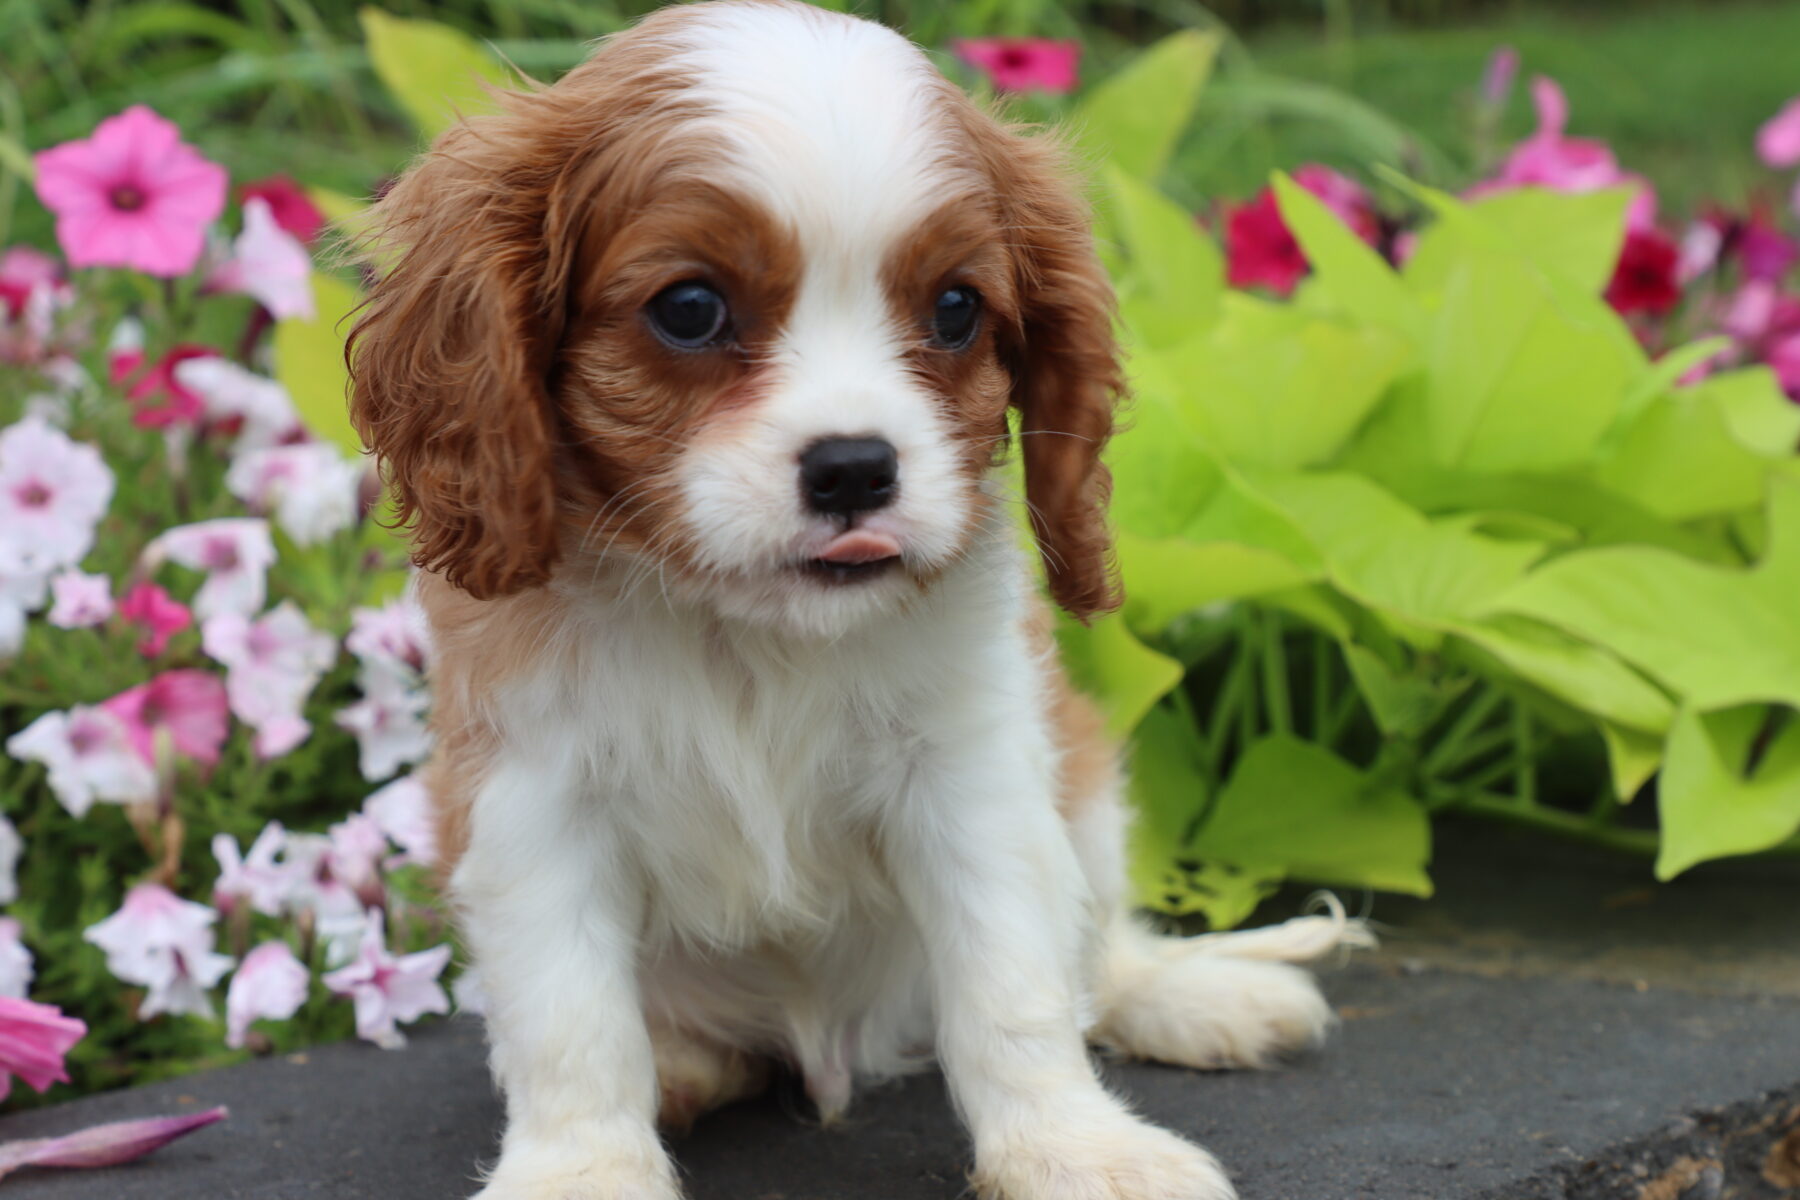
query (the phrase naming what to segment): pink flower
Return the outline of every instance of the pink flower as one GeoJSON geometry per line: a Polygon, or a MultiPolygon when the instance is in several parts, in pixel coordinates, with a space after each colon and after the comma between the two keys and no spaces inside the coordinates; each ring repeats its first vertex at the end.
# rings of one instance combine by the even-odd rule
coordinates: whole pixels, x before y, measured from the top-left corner
{"type": "Polygon", "coordinates": [[[997,91],[1040,91],[1055,94],[1067,94],[1077,87],[1081,47],[1077,41],[1039,38],[987,38],[958,40],[952,43],[953,51],[966,62],[984,72],[997,91]]]}
{"type": "Polygon", "coordinates": [[[259,518],[222,518],[172,528],[155,539],[144,553],[151,566],[165,559],[208,573],[195,598],[192,608],[202,621],[223,612],[236,612],[248,616],[262,609],[266,594],[266,573],[276,556],[267,521],[259,518]]]}
{"type": "Polygon", "coordinates": [[[1613,276],[1604,296],[1621,315],[1642,312],[1654,315],[1666,314],[1682,297],[1678,279],[1679,247],[1656,229],[1629,229],[1613,276]]]}
{"type": "Polygon", "coordinates": [[[69,710],[46,712],[6,742],[7,752],[17,759],[40,762],[47,768],[49,786],[63,807],[78,819],[84,816],[96,801],[130,804],[154,799],[157,781],[149,763],[134,748],[130,729],[122,719],[104,709],[76,705],[69,710]]]}
{"type": "Polygon", "coordinates": [[[14,918],[0,916],[0,996],[25,999],[34,975],[32,954],[24,944],[20,923],[14,918]]]}
{"type": "Polygon", "coordinates": [[[1766,350],[1764,360],[1774,372],[1780,384],[1791,400],[1800,401],[1800,332],[1785,334],[1774,340],[1766,350]]]}
{"type": "Polygon", "coordinates": [[[329,845],[325,865],[331,879],[355,893],[362,908],[380,905],[386,895],[380,876],[381,863],[388,850],[387,838],[380,825],[369,816],[354,812],[342,822],[333,825],[328,829],[329,845]]]}
{"type": "Polygon", "coordinates": [[[25,1166],[65,1168],[95,1168],[112,1166],[136,1160],[190,1133],[225,1119],[228,1111],[222,1107],[195,1114],[103,1124],[57,1138],[16,1140],[0,1143],[0,1179],[25,1166]]]}
{"type": "Polygon", "coordinates": [[[179,141],[179,129],[140,104],[100,123],[90,138],[63,144],[36,155],[36,190],[41,201],[56,214],[57,238],[72,267],[120,266],[163,277],[181,276],[193,268],[203,251],[205,228],[223,212],[227,187],[227,172],[179,141]]]}
{"type": "Polygon", "coordinates": [[[301,744],[312,728],[302,715],[303,705],[317,682],[337,659],[337,644],[333,637],[313,629],[293,601],[286,601],[253,621],[236,612],[220,613],[203,624],[202,643],[206,653],[227,667],[226,691],[233,714],[256,730],[255,748],[263,759],[280,757],[301,744]]]}
{"type": "Polygon", "coordinates": [[[45,572],[79,563],[92,547],[95,527],[108,508],[114,489],[114,477],[94,447],[73,441],[39,416],[29,416],[0,432],[0,572],[45,572]]]}
{"type": "Polygon", "coordinates": [[[318,544],[355,523],[358,513],[358,493],[364,469],[350,462],[333,446],[322,441],[245,451],[231,464],[226,476],[227,488],[253,511],[273,514],[283,530],[300,546],[318,544]]]}
{"type": "Polygon", "coordinates": [[[222,832],[214,836],[211,847],[221,870],[213,886],[213,904],[228,914],[241,902],[247,902],[254,911],[269,916],[279,916],[298,882],[295,866],[276,861],[286,846],[287,834],[280,823],[272,821],[265,825],[245,856],[234,837],[222,832]]]}
{"type": "Polygon", "coordinates": [[[84,1022],[63,1015],[57,1008],[10,996],[0,996],[0,1099],[10,1094],[13,1076],[23,1080],[38,1093],[44,1093],[53,1082],[69,1082],[63,1058],[87,1032],[84,1022]]]}
{"type": "Polygon", "coordinates": [[[310,979],[308,969],[299,962],[284,942],[272,941],[259,946],[246,955],[229,985],[226,1002],[227,1046],[233,1049],[243,1049],[252,1022],[259,1019],[286,1020],[292,1017],[306,1001],[310,979]]]}
{"type": "Polygon", "coordinates": [[[66,629],[91,627],[103,623],[113,614],[110,580],[104,575],[83,573],[75,570],[65,570],[50,579],[50,587],[54,602],[48,617],[50,624],[66,629]]]}
{"type": "Polygon", "coordinates": [[[1480,95],[1483,103],[1492,108],[1497,108],[1505,103],[1512,89],[1520,62],[1519,52],[1512,45],[1501,45],[1492,52],[1483,74],[1480,87],[1480,95]]]}
{"type": "Polygon", "coordinates": [[[1779,169],[1800,165],[1800,96],[1786,103],[1780,111],[1760,128],[1756,141],[1757,151],[1763,162],[1769,167],[1779,169]]]}
{"type": "Polygon", "coordinates": [[[230,969],[233,959],[214,952],[213,924],[217,915],[211,908],[181,899],[159,884],[141,884],[131,888],[117,913],[86,930],[83,938],[106,952],[108,969],[120,980],[149,989],[139,1013],[144,1020],[160,1013],[210,1016],[213,1011],[206,993],[230,969]]]}
{"type": "Polygon", "coordinates": [[[314,314],[310,257],[302,243],[280,227],[267,201],[254,197],[244,204],[244,229],[234,241],[232,255],[209,274],[206,285],[209,290],[240,292],[253,297],[278,320],[292,317],[311,319],[314,314]]]}
{"type": "Polygon", "coordinates": [[[287,392],[278,382],[259,376],[222,357],[195,358],[178,364],[174,372],[177,382],[201,398],[207,422],[221,432],[236,435],[234,454],[304,440],[304,428],[287,392]]]}
{"type": "Polygon", "coordinates": [[[359,680],[365,698],[341,709],[334,719],[339,726],[351,732],[359,742],[359,766],[366,780],[379,781],[392,777],[402,766],[423,760],[433,743],[423,717],[430,699],[422,690],[412,687],[410,679],[389,666],[365,665],[359,680]]]}
{"type": "Polygon", "coordinates": [[[60,267],[56,260],[29,247],[12,247],[0,255],[0,361],[24,364],[40,364],[51,356],[55,316],[73,303],[74,294],[63,280],[60,267]]]}
{"type": "Polygon", "coordinates": [[[192,623],[192,614],[186,606],[175,600],[161,587],[146,581],[134,585],[119,602],[117,612],[121,618],[146,630],[146,635],[138,644],[139,653],[148,658],[160,657],[172,635],[188,628],[192,623]]]}
{"type": "Polygon", "coordinates": [[[345,640],[346,647],[365,664],[396,667],[415,676],[421,676],[429,666],[432,654],[432,641],[424,611],[409,591],[378,609],[360,608],[353,610],[351,629],[345,640]]]}
{"type": "Polygon", "coordinates": [[[1697,220],[1690,224],[1681,239],[1677,278],[1684,286],[1717,266],[1724,243],[1724,234],[1718,225],[1709,220],[1697,220]]]}
{"type": "Polygon", "coordinates": [[[1537,186],[1565,192],[1586,192],[1627,185],[1637,189],[1627,214],[1631,226],[1642,228],[1654,225],[1656,197],[1646,180],[1622,171],[1609,147],[1596,140],[1565,137],[1569,106],[1561,89],[1553,80],[1538,76],[1531,85],[1539,123],[1538,131],[1514,148],[1493,180],[1469,191],[1471,196],[1510,187],[1537,186]]]}
{"type": "MultiPolygon", "coordinates": [[[[1284,221],[1273,188],[1265,188],[1251,201],[1228,211],[1225,238],[1229,282],[1235,287],[1262,286],[1285,296],[1311,268],[1301,248],[1284,221]]],[[[1293,180],[1319,199],[1363,241],[1374,244],[1380,231],[1368,193],[1354,181],[1322,165],[1308,164],[1295,170],[1293,180]]]]}
{"type": "Polygon", "coordinates": [[[437,981],[450,960],[451,948],[444,944],[429,950],[397,957],[389,953],[385,945],[380,914],[370,911],[357,958],[347,966],[324,977],[324,982],[331,991],[354,998],[358,1036],[390,1050],[406,1044],[397,1024],[411,1022],[428,1013],[447,1013],[450,1000],[437,981]]]}
{"type": "Polygon", "coordinates": [[[405,853],[384,864],[391,868],[411,863],[427,867],[438,861],[436,820],[430,795],[417,774],[410,774],[389,783],[366,798],[362,811],[405,853]]]}
{"type": "Polygon", "coordinates": [[[202,398],[180,381],[179,368],[186,362],[217,357],[217,351],[202,345],[181,343],[146,369],[142,351],[123,351],[113,354],[108,362],[111,381],[117,386],[126,386],[126,397],[133,405],[132,422],[140,428],[199,427],[205,410],[202,398]]]}
{"type": "Polygon", "coordinates": [[[1800,257],[1800,248],[1760,212],[1755,212],[1737,227],[1730,247],[1739,260],[1745,275],[1748,279],[1779,282],[1800,257]]]}
{"type": "Polygon", "coordinates": [[[311,244],[325,226],[326,217],[310,199],[303,188],[288,176],[280,174],[242,186],[239,190],[241,202],[247,206],[251,200],[260,200],[267,204],[279,226],[303,244],[311,244]]]}
{"type": "Polygon", "coordinates": [[[227,699],[224,685],[211,673],[194,669],[169,670],[102,703],[101,708],[123,722],[132,746],[142,760],[153,768],[157,763],[159,740],[165,740],[173,751],[209,767],[216,764],[228,732],[227,699]]]}

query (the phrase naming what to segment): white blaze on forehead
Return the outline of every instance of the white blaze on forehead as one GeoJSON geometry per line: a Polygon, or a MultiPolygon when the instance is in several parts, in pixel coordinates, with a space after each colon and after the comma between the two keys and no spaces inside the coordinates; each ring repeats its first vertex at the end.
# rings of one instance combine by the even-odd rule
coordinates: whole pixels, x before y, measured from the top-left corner
{"type": "Polygon", "coordinates": [[[877,24],[795,3],[741,3],[708,4],[695,9],[675,39],[683,45],[673,65],[694,80],[687,92],[717,115],[703,122],[729,148],[719,172],[732,185],[749,192],[798,235],[809,260],[858,258],[883,251],[941,202],[955,172],[942,113],[935,101],[945,84],[922,53],[898,33],[877,24]]]}

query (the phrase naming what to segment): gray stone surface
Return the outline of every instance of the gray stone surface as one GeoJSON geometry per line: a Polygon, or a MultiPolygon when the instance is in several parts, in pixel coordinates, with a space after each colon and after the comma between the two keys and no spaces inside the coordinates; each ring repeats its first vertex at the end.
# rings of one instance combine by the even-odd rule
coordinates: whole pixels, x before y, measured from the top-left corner
{"type": "MultiPolygon", "coordinates": [[[[1197,1138],[1225,1159],[1247,1200],[1450,1200],[1462,1198],[1635,1197],[1657,1171],[1694,1171],[1697,1191],[1667,1190],[1675,1197],[1780,1195],[1749,1181],[1720,1192],[1701,1152],[1680,1141],[1708,1128],[1684,1117],[1731,1104],[1741,1116],[1719,1126],[1765,1141],[1787,1102],[1762,1096],[1800,1085],[1800,935],[1795,920],[1800,874],[1790,863],[1702,872],[1670,889],[1645,893],[1643,869],[1478,832],[1446,839],[1439,898],[1426,905],[1382,901],[1373,914],[1390,926],[1387,950],[1324,976],[1345,1021],[1328,1048],[1268,1074],[1210,1075],[1133,1064],[1111,1069],[1113,1081],[1152,1118],[1197,1138]]],[[[404,1053],[344,1044],[0,1121],[0,1137],[40,1136],[103,1120],[227,1103],[233,1118],[141,1164],[102,1173],[21,1175],[3,1185],[10,1200],[445,1200],[469,1195],[477,1162],[491,1153],[500,1110],[484,1076],[479,1026],[461,1019],[423,1030],[404,1053]]],[[[693,1200],[950,1200],[963,1194],[968,1149],[936,1077],[926,1076],[863,1097],[845,1127],[816,1129],[792,1090],[708,1118],[677,1150],[693,1200]]],[[[1751,1163],[1762,1143],[1738,1142],[1738,1158],[1751,1163]]]]}

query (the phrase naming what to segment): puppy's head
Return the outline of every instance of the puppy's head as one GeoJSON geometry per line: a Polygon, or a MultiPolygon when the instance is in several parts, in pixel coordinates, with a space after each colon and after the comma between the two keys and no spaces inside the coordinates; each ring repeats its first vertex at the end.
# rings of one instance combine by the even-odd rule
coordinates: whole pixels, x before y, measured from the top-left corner
{"type": "Polygon", "coordinates": [[[753,621],[837,633],[928,588],[997,516],[984,479],[1007,441],[1007,408],[1018,408],[1030,514],[1054,598],[1082,618],[1117,603],[1103,513],[1108,481],[1099,460],[1120,383],[1110,326],[1111,294],[1092,249],[1085,212],[1055,147],[1005,130],[939,76],[914,47],[882,27],[780,0],[730,0],[661,11],[552,86],[504,97],[502,110],[450,131],[377,206],[380,278],[352,336],[355,422],[381,458],[413,530],[417,562],[482,598],[613,565],[651,586],[753,621]]]}

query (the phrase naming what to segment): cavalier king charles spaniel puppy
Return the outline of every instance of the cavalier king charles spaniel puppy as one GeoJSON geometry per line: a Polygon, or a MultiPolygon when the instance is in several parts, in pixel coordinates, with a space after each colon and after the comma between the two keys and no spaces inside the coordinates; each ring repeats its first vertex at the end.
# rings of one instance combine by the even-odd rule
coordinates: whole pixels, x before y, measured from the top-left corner
{"type": "Polygon", "coordinates": [[[447,887],[482,988],[508,1128],[481,1200],[675,1200],[681,1189],[658,1132],[762,1088],[776,1067],[796,1072],[826,1122],[845,1112],[855,1085],[938,1061],[973,1138],[975,1190],[1002,1200],[1220,1200],[1234,1191],[1211,1155],[1139,1118],[1098,1079],[1088,1046],[1201,1069],[1260,1065],[1320,1038],[1332,1015],[1300,961],[1360,934],[1338,914],[1248,934],[1180,940],[1153,935],[1129,915],[1120,768],[1094,706],[1071,690],[1056,660],[1036,559],[1055,604],[1082,620],[1116,607],[1100,456],[1122,387],[1109,290],[1065,156],[986,114],[892,30],[789,0],[718,0],[658,11],[552,85],[525,89],[447,132],[378,202],[364,249],[376,281],[351,338],[355,420],[397,495],[421,571],[417,586],[438,644],[434,756],[426,769],[451,867],[447,887]],[[1013,412],[1034,554],[1009,499],[1013,412]]]}

